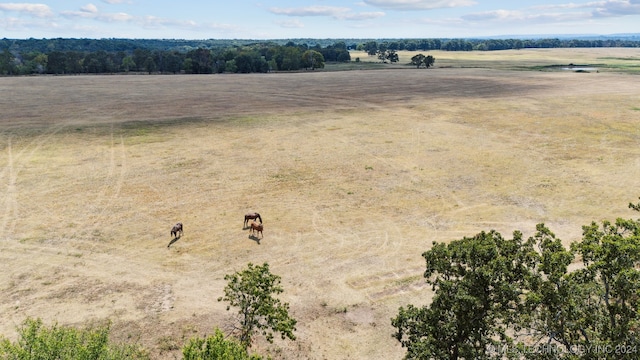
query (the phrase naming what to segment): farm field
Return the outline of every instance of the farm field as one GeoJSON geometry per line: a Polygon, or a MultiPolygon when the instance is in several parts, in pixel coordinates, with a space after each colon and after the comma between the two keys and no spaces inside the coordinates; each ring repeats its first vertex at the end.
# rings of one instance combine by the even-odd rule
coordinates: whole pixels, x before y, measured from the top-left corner
{"type": "Polygon", "coordinates": [[[140,75],[0,77],[0,300],[0,334],[15,340],[17,327],[28,317],[40,317],[48,324],[78,325],[110,319],[115,340],[138,341],[157,359],[181,359],[180,349],[187,338],[213,333],[214,326],[224,328],[232,313],[216,299],[223,295],[224,276],[253,264],[269,263],[271,272],[282,277],[282,300],[290,304],[290,314],[298,320],[295,342],[256,343],[253,350],[280,359],[401,359],[405,352],[392,337],[391,319],[404,304],[427,305],[432,292],[423,281],[424,261],[420,255],[435,241],[446,242],[495,228],[508,238],[515,229],[531,236],[537,223],[544,223],[567,244],[581,238],[581,226],[597,220],[636,217],[626,206],[640,197],[640,83],[636,75],[611,70],[581,73],[570,71],[522,71],[522,63],[528,68],[558,64],[639,63],[639,49],[559,49],[542,52],[525,50],[487,53],[480,67],[475,53],[454,53],[457,59],[437,60],[432,70],[395,66],[380,70],[232,75],[164,76],[140,75]],[[264,220],[264,238],[255,239],[243,227],[243,214],[257,210],[264,220]],[[169,247],[171,225],[184,222],[184,235],[169,247]]]}

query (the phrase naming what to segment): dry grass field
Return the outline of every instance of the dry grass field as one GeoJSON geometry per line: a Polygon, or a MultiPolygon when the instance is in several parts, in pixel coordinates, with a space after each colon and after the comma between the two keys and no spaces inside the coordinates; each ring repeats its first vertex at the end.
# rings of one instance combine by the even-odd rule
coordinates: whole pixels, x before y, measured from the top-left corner
{"type": "Polygon", "coordinates": [[[494,52],[482,67],[444,66],[427,70],[394,67],[387,70],[196,76],[47,76],[0,78],[0,334],[15,340],[15,329],[27,317],[40,317],[48,324],[81,325],[91,321],[111,320],[114,340],[139,341],[158,359],[181,359],[180,347],[188,338],[212,333],[214,326],[224,327],[230,314],[216,298],[223,295],[224,275],[243,269],[247,264],[268,262],[273,273],[282,276],[283,295],[298,323],[295,342],[256,343],[254,349],[277,359],[400,359],[405,352],[392,337],[391,319],[402,304],[428,304],[431,294],[421,277],[424,267],[421,255],[434,241],[446,242],[495,228],[508,238],[515,229],[530,237],[537,223],[545,223],[567,244],[580,238],[582,225],[605,219],[636,217],[626,206],[640,196],[640,77],[617,72],[515,71],[503,64],[570,63],[602,63],[604,58],[640,59],[640,49],[582,49],[578,50],[494,52]],[[264,238],[254,239],[243,227],[243,214],[257,210],[264,219],[264,238]],[[171,225],[184,222],[184,236],[169,247],[171,225]]]}

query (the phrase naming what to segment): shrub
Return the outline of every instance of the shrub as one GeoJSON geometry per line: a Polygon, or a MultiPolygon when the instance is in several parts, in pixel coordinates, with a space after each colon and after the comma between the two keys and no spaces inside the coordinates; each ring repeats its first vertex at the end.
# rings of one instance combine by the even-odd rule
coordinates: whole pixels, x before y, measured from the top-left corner
{"type": "Polygon", "coordinates": [[[39,360],[90,360],[150,359],[144,348],[137,345],[117,345],[109,343],[110,324],[82,329],[59,326],[55,324],[50,327],[44,326],[42,320],[28,318],[18,329],[19,337],[18,341],[13,343],[4,338],[0,338],[0,359],[39,360]]]}
{"type": "Polygon", "coordinates": [[[192,338],[183,348],[183,360],[215,360],[219,359],[232,360],[260,360],[263,358],[255,354],[250,356],[244,346],[232,340],[225,340],[223,333],[219,329],[215,329],[214,335],[204,338],[192,338]]]}

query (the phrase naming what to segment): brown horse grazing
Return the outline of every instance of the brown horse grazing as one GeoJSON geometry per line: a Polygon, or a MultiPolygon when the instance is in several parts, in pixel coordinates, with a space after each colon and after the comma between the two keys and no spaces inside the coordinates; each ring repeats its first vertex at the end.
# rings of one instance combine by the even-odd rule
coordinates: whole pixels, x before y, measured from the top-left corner
{"type": "Polygon", "coordinates": [[[256,212],[252,213],[245,214],[244,221],[244,226],[246,227],[247,225],[249,220],[253,220],[257,218],[260,222],[262,224],[263,222],[259,213],[254,213],[256,212]]]}
{"type": "Polygon", "coordinates": [[[171,228],[171,235],[175,237],[178,237],[178,233],[179,233],[181,237],[183,233],[183,224],[180,222],[179,222],[171,228]]]}
{"type": "Polygon", "coordinates": [[[250,225],[251,227],[251,232],[253,236],[254,232],[254,231],[258,234],[262,234],[262,238],[263,236],[263,224],[257,224],[256,222],[252,221],[250,225]]]}

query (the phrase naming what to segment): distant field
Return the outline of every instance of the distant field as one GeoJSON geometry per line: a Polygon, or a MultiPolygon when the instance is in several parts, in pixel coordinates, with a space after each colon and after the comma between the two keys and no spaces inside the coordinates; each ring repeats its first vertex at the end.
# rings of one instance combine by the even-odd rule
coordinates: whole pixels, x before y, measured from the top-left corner
{"type": "MultiPolygon", "coordinates": [[[[619,72],[633,74],[640,74],[640,49],[628,48],[606,48],[596,49],[578,48],[576,49],[536,49],[496,51],[453,52],[449,51],[398,51],[399,61],[395,66],[404,67],[411,62],[411,57],[420,53],[433,56],[436,60],[434,68],[486,68],[510,70],[529,70],[562,71],[571,63],[579,67],[595,68],[593,71],[619,72]]],[[[376,56],[368,56],[365,52],[351,51],[352,60],[359,58],[363,67],[370,67],[379,61],[376,56]]],[[[337,65],[345,67],[354,67],[354,63],[347,65],[337,65]]],[[[329,65],[330,68],[336,65],[329,65]]]]}
{"type": "Polygon", "coordinates": [[[161,76],[53,76],[0,78],[0,265],[0,333],[15,340],[15,328],[28,316],[42,318],[48,323],[79,325],[88,321],[111,319],[115,340],[140,341],[159,359],[180,358],[180,348],[188,337],[204,335],[225,324],[230,315],[216,299],[223,294],[224,275],[241,269],[248,263],[269,262],[272,272],[281,276],[292,314],[298,321],[297,342],[256,343],[256,350],[279,359],[400,359],[405,352],[393,338],[390,320],[402,304],[428,304],[431,294],[421,277],[425,266],[421,255],[435,241],[446,242],[495,228],[508,238],[515,229],[529,236],[542,221],[567,244],[580,238],[581,226],[597,220],[636,217],[626,206],[640,197],[640,83],[637,76],[612,70],[615,64],[637,65],[640,49],[558,49],[476,53],[428,52],[436,58],[436,68],[427,70],[395,65],[376,70],[235,75],[161,76]],[[264,238],[256,242],[243,227],[243,214],[258,210],[264,219],[264,238]],[[523,71],[566,64],[608,64],[597,72],[523,71]],[[169,248],[171,226],[180,220],[185,226],[184,236],[169,248]]]}

